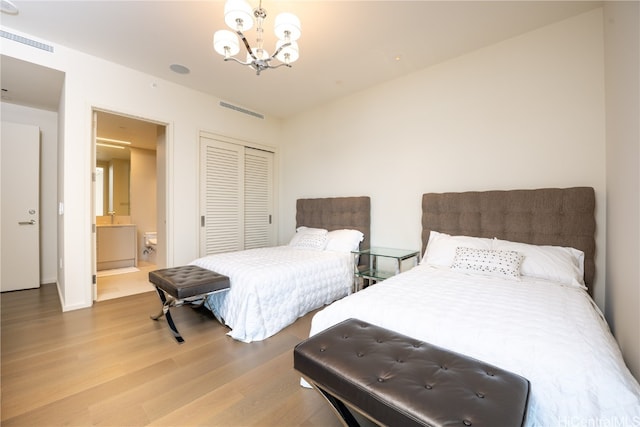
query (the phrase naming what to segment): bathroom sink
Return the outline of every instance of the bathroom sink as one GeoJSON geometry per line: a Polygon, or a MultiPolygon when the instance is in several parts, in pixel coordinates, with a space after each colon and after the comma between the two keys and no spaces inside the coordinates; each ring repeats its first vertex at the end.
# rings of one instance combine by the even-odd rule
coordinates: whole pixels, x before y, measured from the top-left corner
{"type": "Polygon", "coordinates": [[[123,225],[133,225],[131,220],[131,216],[120,216],[117,215],[113,216],[96,216],[96,225],[100,227],[100,226],[123,225]]]}

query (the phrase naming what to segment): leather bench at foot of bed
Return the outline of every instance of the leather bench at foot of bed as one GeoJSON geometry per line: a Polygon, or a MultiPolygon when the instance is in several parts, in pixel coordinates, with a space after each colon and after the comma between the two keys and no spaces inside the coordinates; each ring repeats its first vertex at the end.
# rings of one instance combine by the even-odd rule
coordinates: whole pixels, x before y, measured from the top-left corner
{"type": "Polygon", "coordinates": [[[488,364],[356,319],[348,319],[299,343],[294,350],[294,368],[326,398],[347,426],[358,426],[353,410],[380,425],[397,426],[522,426],[525,420],[530,385],[527,379],[488,364]]]}
{"type": "Polygon", "coordinates": [[[177,307],[186,303],[202,305],[207,295],[229,289],[230,282],[228,277],[194,265],[188,265],[151,271],[149,275],[149,281],[154,284],[162,303],[162,309],[160,313],[150,317],[155,321],[164,315],[171,330],[178,343],[184,342],[174,323],[169,310],[170,307],[177,307]]]}

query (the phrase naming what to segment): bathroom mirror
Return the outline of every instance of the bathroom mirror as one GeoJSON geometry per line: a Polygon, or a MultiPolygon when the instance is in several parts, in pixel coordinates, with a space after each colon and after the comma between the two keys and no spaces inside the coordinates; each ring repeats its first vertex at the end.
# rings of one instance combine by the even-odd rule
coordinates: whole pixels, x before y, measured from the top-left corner
{"type": "MultiPolygon", "coordinates": [[[[95,110],[96,125],[95,136],[96,168],[95,211],[97,217],[104,216],[126,217],[133,216],[131,206],[139,206],[156,205],[155,192],[148,190],[145,186],[154,185],[156,172],[156,146],[160,128],[157,124],[132,117],[95,110]]],[[[140,210],[134,214],[136,223],[150,230],[156,230],[155,222],[145,210],[140,210]]]]}
{"type": "Polygon", "coordinates": [[[130,149],[126,147],[114,148],[96,144],[96,216],[103,216],[110,215],[110,212],[114,212],[113,215],[124,216],[130,215],[130,149]]]}

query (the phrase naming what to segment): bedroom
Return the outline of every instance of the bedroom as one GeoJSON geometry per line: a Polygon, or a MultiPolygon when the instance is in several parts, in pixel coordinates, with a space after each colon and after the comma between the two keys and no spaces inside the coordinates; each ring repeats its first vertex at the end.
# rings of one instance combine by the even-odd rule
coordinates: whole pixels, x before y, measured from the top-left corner
{"type": "MultiPolygon", "coordinates": [[[[280,241],[289,238],[293,225],[293,202],[299,196],[319,196],[365,192],[372,197],[373,236],[378,245],[415,247],[419,245],[419,207],[416,196],[424,191],[583,185],[595,186],[598,197],[598,276],[595,299],[604,307],[627,357],[627,363],[638,371],[638,270],[616,270],[616,262],[624,264],[625,255],[637,260],[637,249],[627,249],[626,231],[637,228],[637,187],[625,188],[628,174],[637,178],[637,156],[624,154],[637,152],[637,137],[617,146],[616,133],[637,132],[637,121],[621,125],[607,121],[629,109],[623,99],[605,100],[605,86],[613,74],[623,89],[638,82],[616,70],[626,66],[604,57],[603,45],[608,55],[616,53],[603,24],[603,11],[599,9],[479,50],[300,115],[286,122],[280,135],[278,122],[259,123],[227,112],[206,109],[209,98],[172,85],[161,89],[161,99],[179,99],[195,108],[184,114],[170,107],[154,106],[152,118],[172,118],[177,146],[173,168],[181,173],[175,175],[175,205],[192,207],[174,211],[172,264],[188,263],[196,255],[194,218],[196,176],[189,172],[197,151],[194,145],[182,143],[192,140],[197,128],[213,129],[281,147],[280,241]],[[435,115],[427,128],[421,110],[435,115]],[[329,166],[333,179],[326,179],[329,166]],[[626,158],[630,165],[614,157],[626,158]]],[[[126,113],[148,110],[148,77],[76,52],[63,53],[95,73],[85,74],[75,66],[25,51],[2,40],[3,53],[77,74],[68,84],[68,97],[75,100],[65,108],[65,164],[82,161],[84,142],[91,131],[84,104],[110,105],[126,113]],[[97,79],[114,83],[106,90],[97,84],[97,79]],[[124,88],[113,90],[124,81],[124,88]]],[[[86,194],[75,189],[82,172],[69,166],[64,172],[66,214],[60,233],[66,245],[59,250],[65,265],[58,284],[65,309],[89,306],[85,276],[89,277],[89,266],[66,261],[81,258],[86,243],[86,194]]],[[[611,5],[604,13],[616,13],[611,5]]]]}

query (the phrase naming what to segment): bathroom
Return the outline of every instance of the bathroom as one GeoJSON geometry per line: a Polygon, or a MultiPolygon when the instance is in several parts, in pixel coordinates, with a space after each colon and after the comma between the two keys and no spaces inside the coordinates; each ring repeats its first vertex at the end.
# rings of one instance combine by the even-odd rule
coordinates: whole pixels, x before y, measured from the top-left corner
{"type": "Polygon", "coordinates": [[[96,171],[95,186],[97,301],[125,296],[154,290],[148,281],[148,272],[158,268],[158,252],[157,221],[157,141],[164,131],[164,126],[153,123],[100,111],[96,113],[97,122],[96,139],[96,171]]]}

